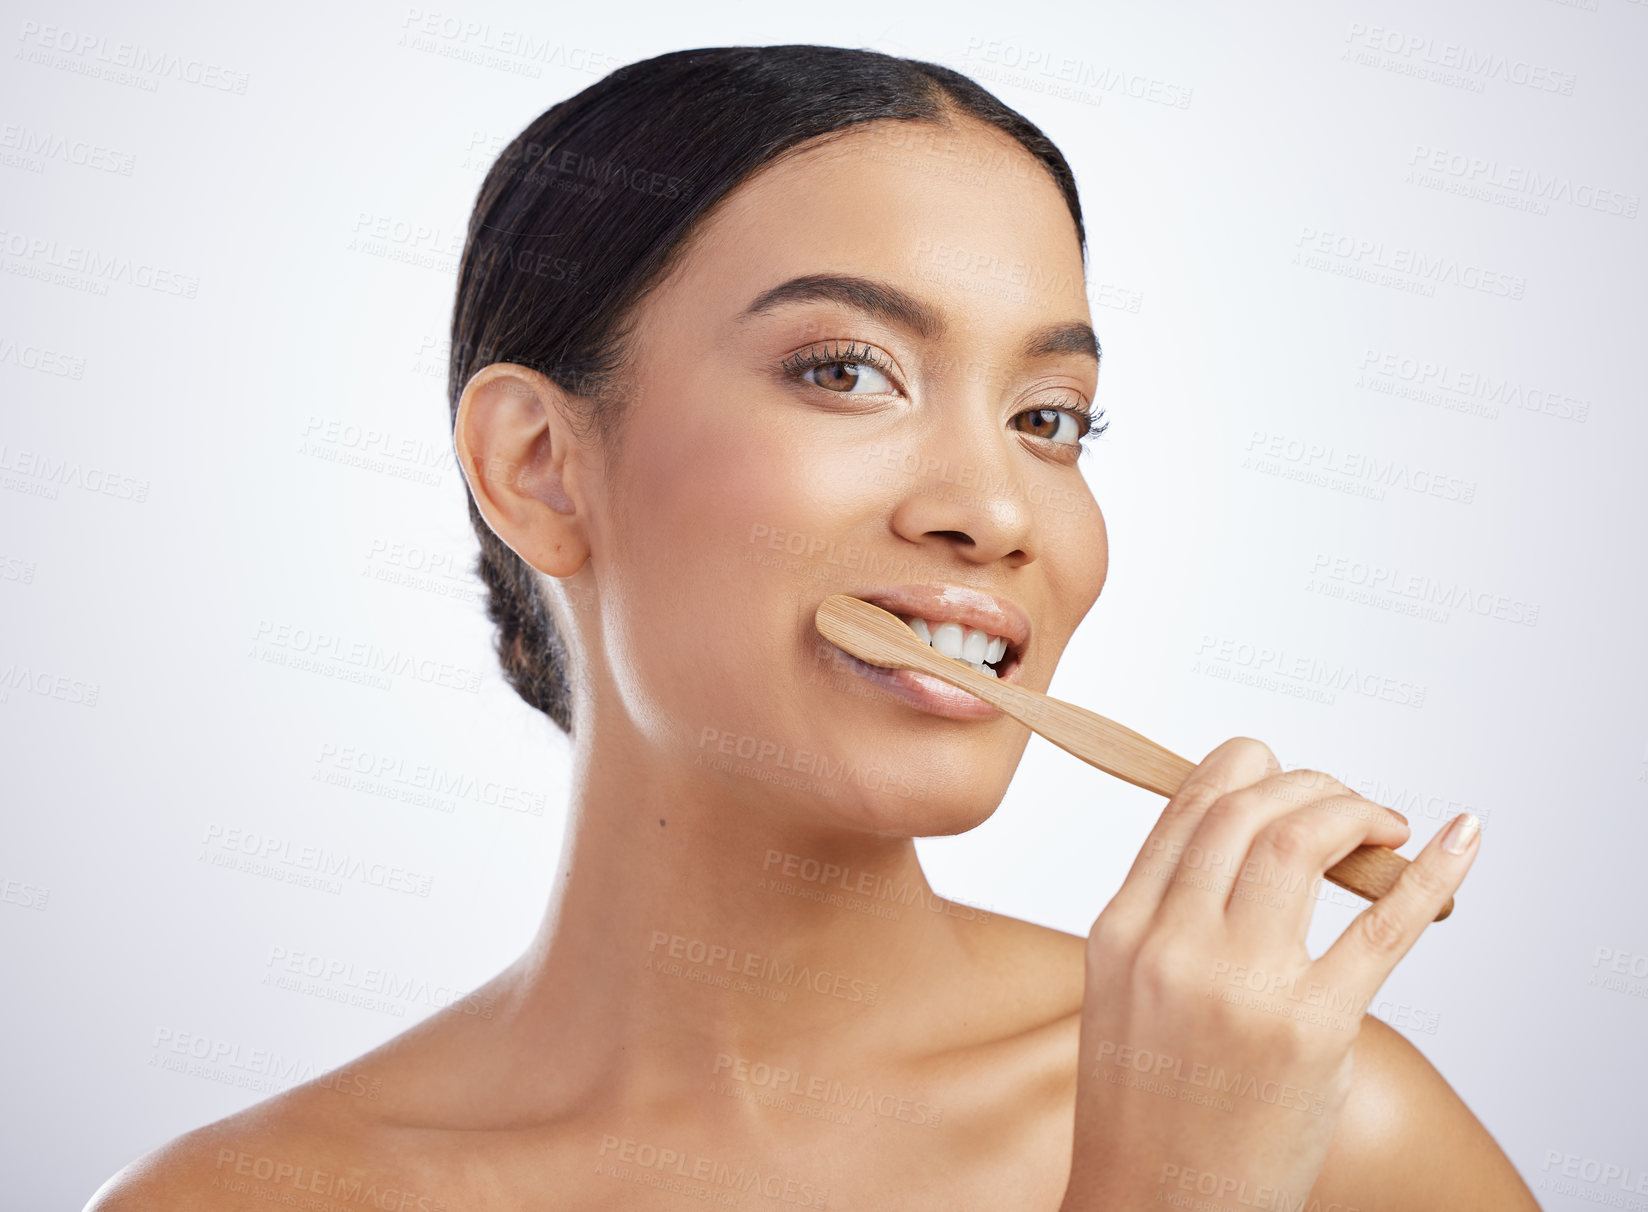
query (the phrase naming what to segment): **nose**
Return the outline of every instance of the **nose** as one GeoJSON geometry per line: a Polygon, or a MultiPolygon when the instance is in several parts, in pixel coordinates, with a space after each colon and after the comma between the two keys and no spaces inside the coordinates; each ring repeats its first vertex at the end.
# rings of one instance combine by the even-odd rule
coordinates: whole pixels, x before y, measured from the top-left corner
{"type": "Polygon", "coordinates": [[[894,531],[906,540],[925,547],[947,546],[967,561],[982,565],[1003,561],[1015,568],[1035,559],[1034,517],[1021,472],[1013,464],[1005,431],[995,443],[981,439],[977,427],[985,422],[971,422],[954,428],[967,430],[966,435],[949,438],[939,433],[909,448],[900,482],[894,491],[900,494],[890,522],[894,531]]]}

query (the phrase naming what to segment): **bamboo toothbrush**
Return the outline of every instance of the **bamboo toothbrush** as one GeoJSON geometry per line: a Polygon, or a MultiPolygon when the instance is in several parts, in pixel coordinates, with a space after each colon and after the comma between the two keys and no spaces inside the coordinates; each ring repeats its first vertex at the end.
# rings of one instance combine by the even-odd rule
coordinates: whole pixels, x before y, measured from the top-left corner
{"type": "MultiPolygon", "coordinates": [[[[1129,783],[1170,798],[1196,765],[1129,729],[1095,713],[1037,691],[988,677],[965,663],[943,655],[921,639],[898,616],[853,596],[838,594],[828,596],[816,611],[815,624],[822,637],[867,663],[886,668],[905,668],[928,674],[975,695],[1083,761],[1129,783]]],[[[1386,846],[1362,845],[1324,873],[1326,879],[1371,901],[1388,892],[1409,862],[1386,846]]],[[[1434,920],[1444,920],[1454,910],[1452,897],[1434,920]]]]}

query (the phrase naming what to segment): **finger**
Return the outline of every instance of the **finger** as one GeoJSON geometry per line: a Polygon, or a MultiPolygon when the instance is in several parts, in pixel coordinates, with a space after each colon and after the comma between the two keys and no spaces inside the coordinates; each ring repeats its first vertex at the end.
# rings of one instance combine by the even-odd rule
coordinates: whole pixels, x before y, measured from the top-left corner
{"type": "Polygon", "coordinates": [[[1183,849],[1179,874],[1160,907],[1165,918],[1188,924],[1227,914],[1243,877],[1264,894],[1261,900],[1243,903],[1276,905],[1278,891],[1309,892],[1320,873],[1311,866],[1341,844],[1341,835],[1358,830],[1378,844],[1398,845],[1407,839],[1406,822],[1400,815],[1364,799],[1332,776],[1318,770],[1300,769],[1275,774],[1224,794],[1204,812],[1183,849]],[[1334,797],[1343,797],[1343,813],[1321,812],[1322,821],[1313,821],[1309,813],[1295,817],[1301,810],[1334,797]],[[1262,834],[1267,841],[1255,849],[1262,834]]]}
{"type": "Polygon", "coordinates": [[[1106,911],[1122,918],[1147,920],[1157,911],[1177,869],[1179,856],[1211,804],[1227,792],[1254,783],[1281,769],[1269,747],[1250,737],[1232,737],[1213,749],[1186,777],[1167,804],[1106,911]]]}
{"type": "Polygon", "coordinates": [[[1391,890],[1360,913],[1312,967],[1313,975],[1333,988],[1361,990],[1369,1002],[1393,969],[1460,886],[1480,849],[1480,823],[1472,813],[1462,813],[1435,835],[1417,857],[1401,873],[1391,890]]]}
{"type": "Polygon", "coordinates": [[[1355,795],[1326,795],[1260,829],[1233,888],[1224,914],[1231,930],[1254,940],[1302,945],[1317,904],[1317,892],[1324,872],[1364,843],[1396,848],[1408,840],[1410,828],[1388,809],[1355,795]]]}

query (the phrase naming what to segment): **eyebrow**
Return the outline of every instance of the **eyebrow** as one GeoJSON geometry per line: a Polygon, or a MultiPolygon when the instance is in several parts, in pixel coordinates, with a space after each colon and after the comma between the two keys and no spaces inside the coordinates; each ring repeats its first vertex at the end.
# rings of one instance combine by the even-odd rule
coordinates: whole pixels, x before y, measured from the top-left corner
{"type": "MultiPolygon", "coordinates": [[[[942,335],[946,327],[940,312],[892,284],[854,275],[815,274],[796,277],[762,292],[746,308],[740,318],[747,318],[788,303],[828,301],[856,309],[931,341],[942,335]]],[[[1066,353],[1082,354],[1098,362],[1103,355],[1093,327],[1084,321],[1073,321],[1047,326],[1029,335],[1022,348],[1026,357],[1037,358],[1066,353]]]]}

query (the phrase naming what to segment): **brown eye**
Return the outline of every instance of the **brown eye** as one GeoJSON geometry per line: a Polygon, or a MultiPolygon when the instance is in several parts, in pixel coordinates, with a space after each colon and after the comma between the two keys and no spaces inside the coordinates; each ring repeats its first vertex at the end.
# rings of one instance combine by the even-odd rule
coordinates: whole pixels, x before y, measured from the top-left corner
{"type": "Polygon", "coordinates": [[[1019,414],[1014,420],[1029,418],[1029,425],[1019,425],[1020,431],[1064,444],[1078,445],[1084,429],[1076,416],[1067,410],[1054,408],[1032,409],[1019,414]]]}
{"type": "Polygon", "coordinates": [[[868,391],[860,394],[873,394],[892,390],[892,386],[881,372],[867,363],[843,361],[819,363],[807,369],[801,376],[804,380],[839,394],[853,394],[853,390],[862,381],[870,384],[868,391]],[[882,386],[875,386],[878,381],[882,386]]]}

